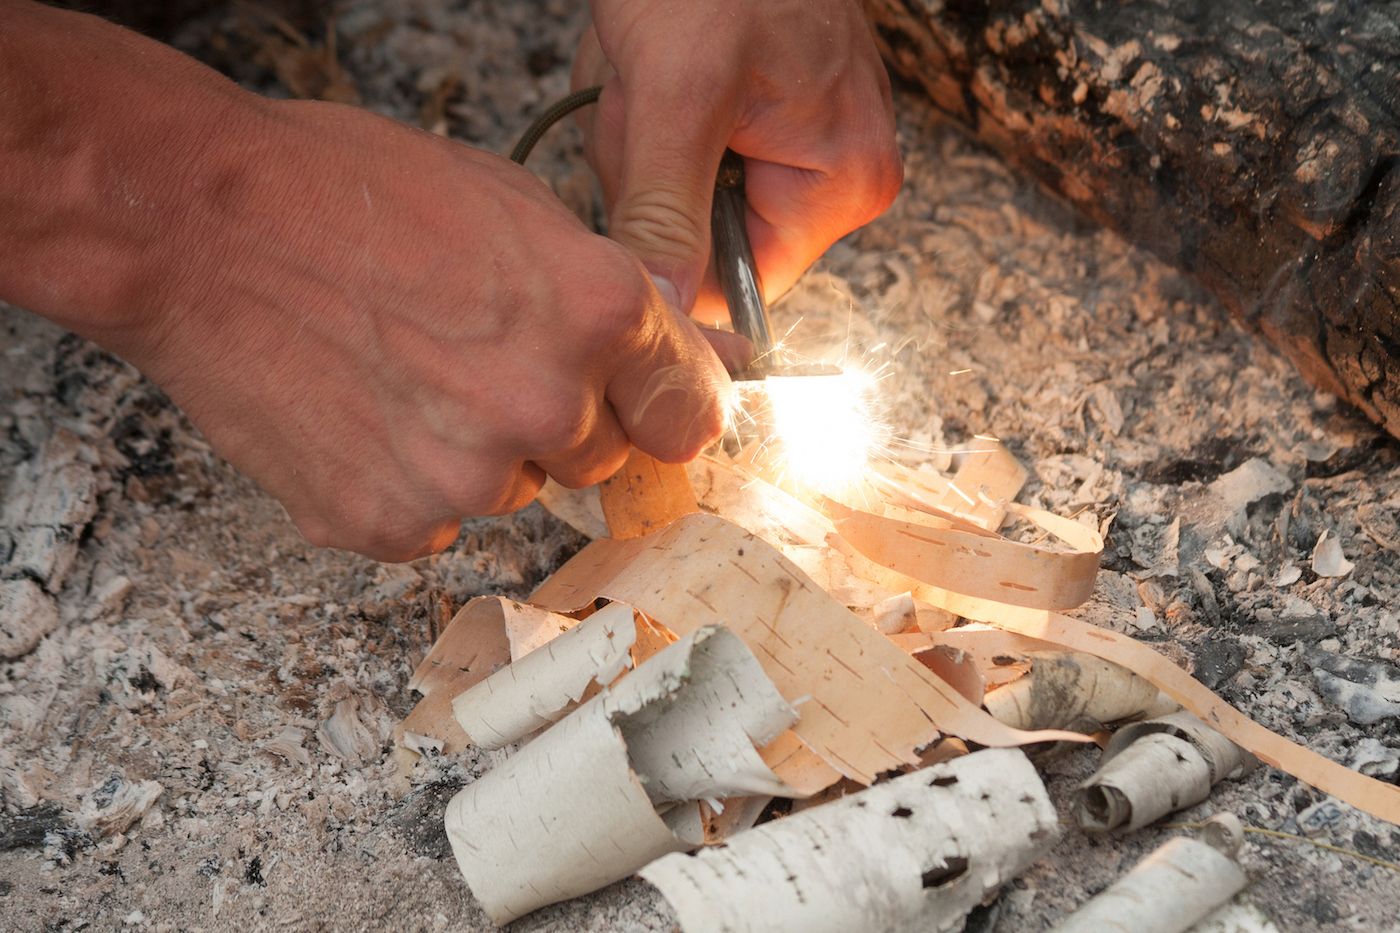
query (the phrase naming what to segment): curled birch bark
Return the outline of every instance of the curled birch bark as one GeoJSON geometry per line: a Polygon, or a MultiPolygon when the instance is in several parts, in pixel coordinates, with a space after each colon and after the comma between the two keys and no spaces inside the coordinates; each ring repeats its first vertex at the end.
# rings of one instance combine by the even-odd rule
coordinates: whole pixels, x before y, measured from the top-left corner
{"type": "Polygon", "coordinates": [[[905,930],[938,931],[961,929],[966,913],[1043,854],[1057,837],[1057,818],[1040,778],[1019,750],[987,750],[894,779],[826,805],[775,821],[732,837],[724,847],[704,849],[693,857],[671,854],[647,866],[640,875],[659,890],[674,909],[683,933],[755,931],[817,933],[857,930],[905,930]]]}
{"type": "Polygon", "coordinates": [[[1113,737],[1106,748],[1098,771],[1078,787],[1073,808],[1078,825],[1088,832],[1132,831],[1147,825],[1168,814],[1206,800],[1214,783],[1245,774],[1257,765],[1256,759],[1188,712],[1179,711],[1170,715],[1122,727],[1113,737]]]}
{"type": "Polygon", "coordinates": [[[742,642],[723,628],[706,626],[656,654],[627,677],[559,721],[501,765],[458,793],[448,805],[445,826],[458,866],[472,891],[493,920],[501,924],[547,904],[587,893],[626,876],[661,855],[699,845],[704,835],[697,806],[684,802],[703,797],[789,792],[754,750],[787,729],[798,718],[742,642]]]}
{"type": "Polygon", "coordinates": [[[1055,933],[1104,933],[1114,931],[1125,933],[1182,933],[1226,903],[1245,887],[1247,878],[1235,860],[1204,842],[1186,837],[1177,837],[1155,850],[1129,872],[1055,927],[1055,933]]]}
{"type": "Polygon", "coordinates": [[[402,749],[434,748],[446,755],[462,750],[469,741],[452,714],[452,702],[459,694],[522,655],[529,645],[541,644],[578,623],[573,619],[499,597],[484,597],[472,600],[459,610],[414,672],[408,687],[424,696],[396,730],[396,737],[402,749]]]}
{"type": "Polygon", "coordinates": [[[1033,666],[1028,674],[987,694],[983,704],[995,718],[1015,728],[1028,729],[1089,727],[1090,732],[1104,724],[1163,713],[1176,708],[1176,704],[1163,696],[1156,686],[1123,667],[1078,652],[1044,652],[1030,655],[1033,666]]]}
{"type": "Polygon", "coordinates": [[[953,476],[910,470],[892,462],[877,464],[875,484],[896,501],[903,501],[922,509],[953,514],[989,531],[997,531],[1007,515],[1007,505],[1022,489],[1029,475],[1025,467],[1000,443],[980,442],[989,446],[962,455],[953,476]]]}
{"type": "Polygon", "coordinates": [[[1103,546],[1102,537],[1092,529],[1048,512],[1007,502],[1004,510],[1023,518],[1062,541],[1068,551],[1018,543],[977,526],[955,515],[887,507],[883,516],[830,501],[825,505],[840,536],[882,567],[967,595],[1029,608],[1064,609],[1080,605],[1091,596],[1103,546]]]}
{"type": "MultiPolygon", "coordinates": [[[[917,761],[917,750],[946,732],[993,748],[1053,740],[1083,741],[1082,735],[1054,730],[1030,732],[1005,727],[835,601],[765,541],[718,517],[700,513],[685,516],[644,539],[601,539],[589,545],[540,586],[530,599],[542,607],[569,612],[602,597],[625,602],[681,635],[708,624],[723,625],[741,637],[760,660],[766,673],[786,696],[810,696],[794,729],[806,751],[801,757],[804,769],[815,757],[828,769],[805,788],[815,791],[843,776],[870,784],[879,773],[917,761]]],[[[775,768],[791,785],[798,777],[775,764],[775,768]]]]}
{"type": "Polygon", "coordinates": [[[561,718],[577,705],[591,685],[607,686],[629,666],[637,632],[631,607],[615,602],[592,614],[588,619],[469,688],[453,701],[453,715],[472,743],[487,749],[498,749],[519,740],[561,718]]]}
{"type": "Polygon", "coordinates": [[[602,509],[599,488],[595,486],[582,489],[570,489],[561,485],[552,479],[547,479],[535,498],[540,505],[556,517],[590,540],[606,536],[608,531],[602,509]]]}

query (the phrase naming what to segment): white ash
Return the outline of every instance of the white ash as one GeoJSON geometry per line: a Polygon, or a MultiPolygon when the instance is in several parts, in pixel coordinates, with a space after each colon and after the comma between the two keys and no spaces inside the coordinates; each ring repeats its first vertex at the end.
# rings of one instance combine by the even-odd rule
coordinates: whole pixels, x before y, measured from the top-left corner
{"type": "MultiPolygon", "coordinates": [[[[57,594],[58,628],[19,660],[0,665],[0,834],[35,812],[52,843],[0,852],[0,909],[37,927],[117,928],[128,917],[177,928],[394,926],[446,930],[489,930],[443,849],[441,806],[483,767],[475,753],[420,764],[410,795],[397,801],[383,744],[353,766],[312,736],[351,695],[369,736],[411,706],[404,685],[440,622],[439,596],[458,604],[481,592],[522,596],[582,540],[535,508],[508,519],[472,522],[449,554],[413,564],[418,580],[388,577],[368,561],[305,547],[274,504],[216,458],[158,392],[104,354],[16,310],[0,312],[0,477],[8,483],[62,426],[93,452],[98,505],[57,594]],[[115,774],[165,787],[119,850],[103,851],[75,823],[85,793],[115,774]],[[149,647],[196,677],[143,689],[139,661],[149,647]],[[88,615],[110,573],[132,582],[124,601],[88,615]]],[[[1337,655],[1400,662],[1400,455],[1395,444],[1300,380],[1285,361],[1237,328],[1182,277],[1113,236],[1080,224],[952,130],[930,128],[925,104],[900,95],[906,190],[888,215],[837,245],[776,314],[838,344],[850,320],[858,351],[886,342],[898,374],[884,381],[899,434],[936,450],[902,456],[946,465],[950,450],[977,432],[1003,437],[1034,471],[1028,499],[1099,522],[1112,518],[1104,569],[1132,581],[1158,626],[1134,633],[1182,663],[1214,672],[1225,696],[1264,724],[1358,768],[1384,769],[1400,748],[1396,718],[1360,726],[1318,689],[1306,653],[1328,640],[1337,655]],[[1230,511],[1211,487],[1256,458],[1289,483],[1230,511]],[[1310,558],[1324,530],[1355,568],[1345,578],[1318,577],[1310,558]],[[1331,625],[1284,644],[1268,625],[1314,619],[1331,625]],[[1230,552],[1227,570],[1205,561],[1206,547],[1230,552]]],[[[341,55],[367,106],[413,123],[449,73],[462,78],[445,107],[447,131],[502,152],[545,102],[567,90],[567,61],[583,17],[581,2],[355,1],[342,11],[341,55]]],[[[1400,892],[1388,870],[1302,845],[1251,836],[1244,856],[1257,899],[1284,930],[1385,929],[1400,912],[1400,892]]],[[[1164,839],[1148,829],[1107,845],[1067,831],[1052,854],[1006,890],[997,905],[999,930],[1044,930],[1164,839]]],[[[671,919],[647,886],[629,882],[521,921],[521,930],[670,929],[671,919]]],[[[1251,825],[1289,830],[1319,796],[1263,768],[1178,818],[1230,809],[1251,825]]],[[[597,214],[575,127],[562,124],[546,137],[530,164],[586,218],[597,214]]],[[[1400,857],[1396,830],[1343,809],[1318,838],[1386,859],[1400,857]]],[[[181,41],[259,88],[276,90],[267,68],[230,61],[248,50],[234,37],[219,52],[211,40],[236,13],[195,23],[181,41]]],[[[1086,750],[1041,763],[1061,812],[1096,758],[1086,750]]],[[[1130,594],[1112,577],[1115,608],[1130,594]]]]}

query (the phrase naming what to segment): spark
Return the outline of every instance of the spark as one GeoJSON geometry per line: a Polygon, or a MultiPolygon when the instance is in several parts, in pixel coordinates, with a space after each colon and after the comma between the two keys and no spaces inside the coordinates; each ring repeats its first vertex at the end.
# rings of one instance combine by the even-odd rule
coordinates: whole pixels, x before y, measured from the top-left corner
{"type": "MultiPolygon", "coordinates": [[[[892,404],[890,381],[900,374],[891,354],[898,351],[886,341],[854,353],[849,319],[844,347],[834,355],[842,371],[829,375],[769,375],[766,379],[737,381],[729,409],[728,429],[742,458],[759,466],[772,483],[801,498],[809,492],[847,503],[879,498],[876,487],[882,485],[879,462],[899,463],[907,455],[944,456],[985,451],[987,442],[997,442],[993,435],[976,435],[977,443],[945,447],[898,434],[887,419],[892,404]]],[[[764,360],[773,368],[832,361],[806,358],[794,348],[794,333],[803,322],[801,317],[784,332],[764,360]]],[[[953,484],[951,492],[972,507],[977,500],[953,484]]]]}
{"type": "Polygon", "coordinates": [[[784,472],[797,483],[823,493],[840,494],[861,483],[867,475],[871,459],[883,445],[889,432],[875,415],[877,378],[862,369],[850,367],[835,375],[774,377],[765,380],[775,441],[779,446],[784,472]]]}
{"type": "Polygon", "coordinates": [[[976,506],[976,501],[968,495],[953,481],[949,480],[947,484],[949,489],[965,501],[968,506],[976,506]]]}
{"type": "Polygon", "coordinates": [[[880,416],[879,382],[885,375],[883,366],[869,371],[847,361],[844,370],[830,375],[771,375],[760,381],[738,383],[730,423],[735,427],[752,426],[758,429],[756,456],[766,461],[780,486],[790,486],[838,498],[862,496],[873,459],[885,455],[892,438],[890,428],[880,416]]]}

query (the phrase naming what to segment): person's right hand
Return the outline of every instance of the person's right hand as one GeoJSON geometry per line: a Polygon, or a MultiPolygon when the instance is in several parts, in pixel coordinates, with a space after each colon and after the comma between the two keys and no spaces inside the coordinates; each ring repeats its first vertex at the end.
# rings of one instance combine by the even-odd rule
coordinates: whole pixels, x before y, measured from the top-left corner
{"type": "Polygon", "coordinates": [[[280,500],[302,533],[314,544],[347,548],[382,560],[403,560],[441,549],[455,538],[461,516],[505,513],[530,502],[547,474],[569,487],[597,483],[619,468],[631,443],[664,461],[686,461],[720,433],[726,371],[700,330],[661,300],[639,261],[615,242],[590,233],[537,179],[513,163],[352,108],[332,104],[258,102],[225,146],[208,144],[175,191],[141,193],[166,219],[151,294],[160,319],[107,338],[169,393],[221,453],[280,500]]]}

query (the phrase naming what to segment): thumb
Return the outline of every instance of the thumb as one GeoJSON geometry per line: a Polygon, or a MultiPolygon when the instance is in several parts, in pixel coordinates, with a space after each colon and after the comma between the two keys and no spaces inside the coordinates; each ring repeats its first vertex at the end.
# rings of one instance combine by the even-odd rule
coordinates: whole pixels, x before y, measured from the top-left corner
{"type": "Polygon", "coordinates": [[[672,285],[680,308],[687,311],[695,301],[709,256],[711,200],[720,160],[734,128],[731,118],[695,108],[695,84],[688,80],[669,81],[655,77],[645,82],[613,81],[605,89],[600,105],[605,108],[623,107],[623,134],[620,173],[610,220],[610,236],[635,253],[653,277],[672,285]]]}

